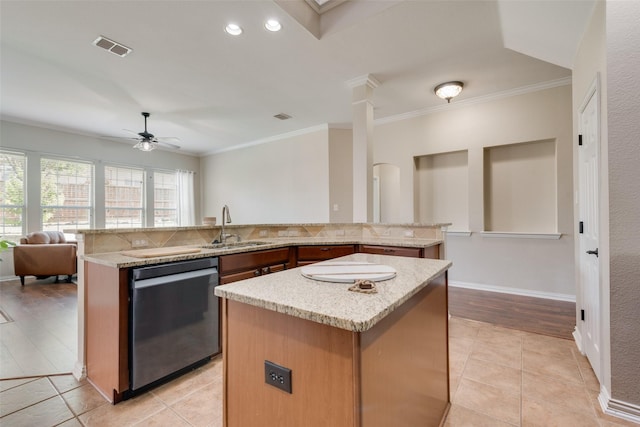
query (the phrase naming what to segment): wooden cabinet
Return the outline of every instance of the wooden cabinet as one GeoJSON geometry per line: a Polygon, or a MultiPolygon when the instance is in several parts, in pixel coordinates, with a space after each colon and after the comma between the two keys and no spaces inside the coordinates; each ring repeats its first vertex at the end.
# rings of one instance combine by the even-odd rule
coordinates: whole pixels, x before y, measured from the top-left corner
{"type": "Polygon", "coordinates": [[[424,258],[435,259],[442,259],[443,255],[441,251],[441,244],[436,244],[438,245],[434,245],[427,247],[426,246],[423,250],[423,256],[424,258]]]}
{"type": "Polygon", "coordinates": [[[305,246],[299,246],[297,249],[297,266],[304,266],[316,262],[330,259],[355,253],[356,249],[355,245],[309,245],[305,246]]]}
{"type": "Polygon", "coordinates": [[[283,270],[291,267],[292,253],[293,249],[289,247],[258,251],[219,256],[220,284],[225,284],[283,270]]]}
{"type": "Polygon", "coordinates": [[[359,245],[359,252],[364,253],[398,256],[421,258],[439,259],[439,245],[430,246],[425,248],[408,247],[373,245],[359,245]]]}
{"type": "Polygon", "coordinates": [[[322,427],[327,426],[360,427],[416,426],[435,427],[440,425],[449,405],[447,313],[447,275],[442,272],[425,287],[367,331],[354,332],[231,300],[223,299],[224,357],[224,425],[228,427],[262,426],[295,427],[322,427]],[[265,384],[264,360],[271,361],[291,369],[293,393],[289,394],[265,384]]]}
{"type": "Polygon", "coordinates": [[[403,247],[389,246],[367,245],[360,245],[359,252],[364,253],[387,255],[420,258],[422,257],[422,248],[415,248],[403,247]]]}
{"type": "Polygon", "coordinates": [[[86,345],[87,375],[88,379],[100,393],[112,403],[116,403],[122,399],[124,394],[129,388],[128,341],[128,313],[129,307],[128,270],[115,268],[89,262],[85,262],[86,304],[86,345]]]}

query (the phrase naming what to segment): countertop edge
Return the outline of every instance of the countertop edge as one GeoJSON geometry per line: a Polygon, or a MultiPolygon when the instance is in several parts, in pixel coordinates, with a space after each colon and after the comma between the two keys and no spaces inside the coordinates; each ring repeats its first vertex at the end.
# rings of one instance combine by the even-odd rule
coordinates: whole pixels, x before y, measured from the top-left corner
{"type": "MultiPolygon", "coordinates": [[[[226,249],[214,249],[202,248],[201,252],[146,258],[139,258],[123,255],[120,251],[80,255],[81,260],[93,263],[116,268],[129,268],[155,264],[203,258],[258,251],[293,246],[332,245],[349,244],[395,246],[425,248],[444,243],[441,239],[406,238],[402,239],[381,237],[377,238],[292,238],[260,239],[264,244],[249,246],[230,247],[226,249]]],[[[204,245],[182,245],[189,247],[200,247],[204,245]]],[[[241,243],[252,242],[250,240],[241,243]]]]}
{"type": "MultiPolygon", "coordinates": [[[[277,300],[286,301],[292,288],[284,279],[283,272],[265,276],[251,283],[247,281],[242,285],[238,286],[233,284],[216,287],[215,294],[220,297],[299,318],[355,332],[363,332],[368,330],[431,283],[434,279],[449,269],[453,265],[451,261],[416,258],[405,258],[407,262],[399,261],[402,257],[379,255],[357,254],[335,259],[349,260],[358,259],[377,259],[396,267],[398,271],[398,276],[390,281],[385,281],[394,288],[386,288],[384,282],[379,282],[379,290],[382,300],[386,298],[385,292],[391,294],[390,290],[396,291],[398,287],[402,286],[383,307],[376,308],[360,305],[362,316],[354,315],[350,312],[351,317],[331,313],[336,308],[329,303],[319,302],[310,306],[307,301],[302,300],[296,304],[288,302],[283,303],[277,300]],[[270,286],[270,291],[277,290],[269,294],[268,298],[249,295],[252,291],[251,286],[255,286],[254,291],[266,285],[270,286]],[[428,275],[419,279],[414,278],[423,271],[418,264],[428,269],[428,275]],[[399,267],[403,264],[409,265],[413,263],[417,266],[413,268],[399,267]],[[277,294],[278,290],[282,291],[282,297],[277,294]],[[403,282],[394,284],[395,280],[403,282]]],[[[286,278],[296,282],[297,287],[315,282],[304,278],[300,274],[297,268],[288,270],[290,276],[295,273],[298,277],[286,278]]],[[[347,297],[342,288],[334,291],[328,290],[340,299],[340,292],[343,297],[347,297]]],[[[371,295],[359,294],[356,298],[369,298],[371,295]]]]}

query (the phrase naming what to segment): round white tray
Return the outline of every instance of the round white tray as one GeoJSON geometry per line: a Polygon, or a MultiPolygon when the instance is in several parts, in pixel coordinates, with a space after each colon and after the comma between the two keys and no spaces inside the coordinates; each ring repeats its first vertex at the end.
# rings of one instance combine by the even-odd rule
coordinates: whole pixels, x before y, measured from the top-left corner
{"type": "Polygon", "coordinates": [[[396,276],[396,271],[392,266],[363,262],[337,262],[325,262],[308,265],[301,268],[301,274],[305,277],[320,281],[346,283],[353,283],[357,280],[381,281],[390,279],[396,276]]]}

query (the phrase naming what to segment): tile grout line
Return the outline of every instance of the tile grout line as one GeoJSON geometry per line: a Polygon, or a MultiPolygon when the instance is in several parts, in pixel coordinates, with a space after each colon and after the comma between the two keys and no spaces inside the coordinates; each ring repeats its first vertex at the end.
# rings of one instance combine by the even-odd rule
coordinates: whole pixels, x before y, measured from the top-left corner
{"type": "Polygon", "coordinates": [[[74,419],[78,420],[77,416],[66,400],[62,395],[60,391],[51,380],[48,375],[46,378],[48,382],[49,382],[56,392],[58,396],[52,396],[55,397],[59,397],[72,415],[72,417],[59,423],[58,424],[58,425],[74,419]]]}

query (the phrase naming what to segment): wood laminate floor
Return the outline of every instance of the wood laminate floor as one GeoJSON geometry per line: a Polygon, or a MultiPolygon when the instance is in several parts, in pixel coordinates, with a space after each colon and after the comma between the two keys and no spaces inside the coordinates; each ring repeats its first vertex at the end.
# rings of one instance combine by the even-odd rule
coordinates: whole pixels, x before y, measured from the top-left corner
{"type": "Polygon", "coordinates": [[[570,302],[500,293],[474,290],[449,286],[449,311],[452,316],[489,323],[508,328],[550,336],[571,340],[576,323],[576,306],[574,302],[570,302]]]}
{"type": "Polygon", "coordinates": [[[6,320],[0,323],[0,379],[27,377],[71,373],[77,357],[77,285],[73,283],[54,283],[54,277],[38,281],[33,277],[26,277],[25,286],[21,286],[19,280],[15,280],[0,282],[0,310],[6,320]]]}

